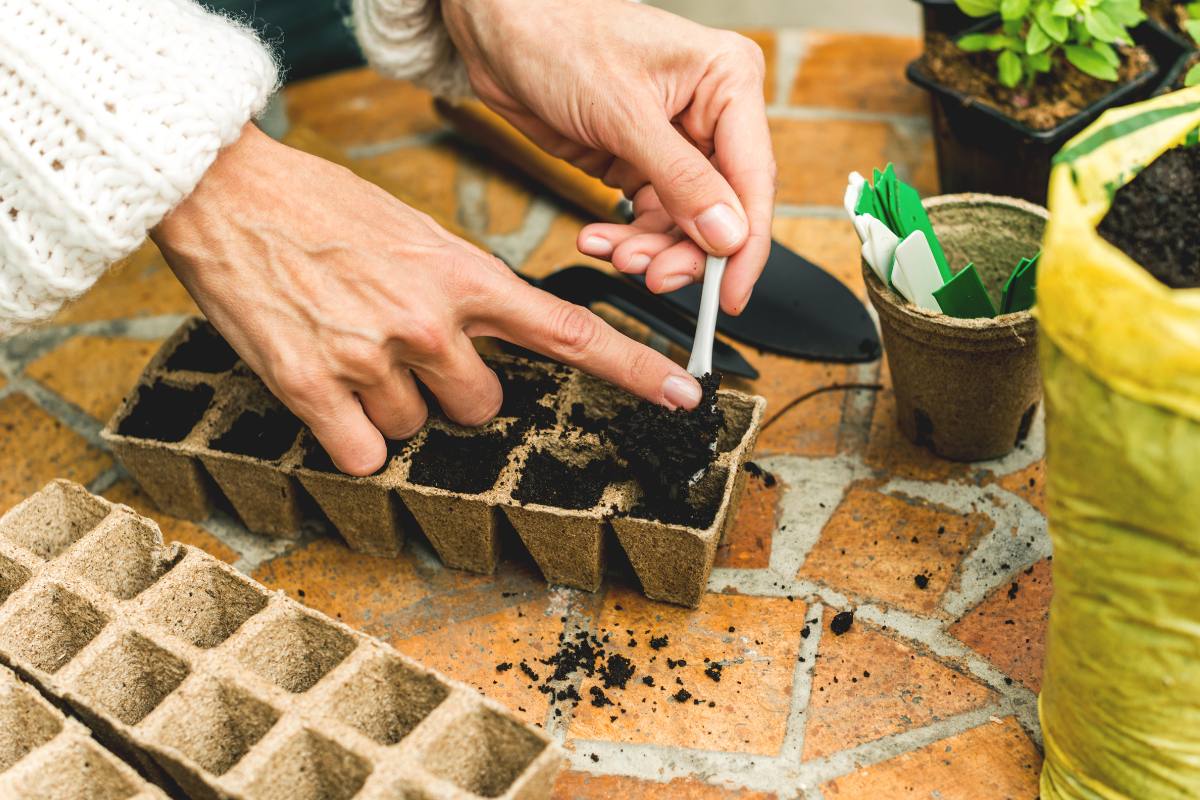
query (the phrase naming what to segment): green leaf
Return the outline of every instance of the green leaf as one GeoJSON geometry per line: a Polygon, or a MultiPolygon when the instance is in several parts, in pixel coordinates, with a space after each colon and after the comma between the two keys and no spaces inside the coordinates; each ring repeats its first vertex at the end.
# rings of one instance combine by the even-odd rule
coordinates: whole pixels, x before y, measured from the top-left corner
{"type": "Polygon", "coordinates": [[[961,37],[957,42],[958,47],[967,52],[979,52],[987,50],[994,35],[979,33],[974,33],[961,37]]]}
{"type": "Polygon", "coordinates": [[[1200,64],[1198,64],[1189,71],[1185,79],[1185,85],[1189,87],[1200,85],[1200,64]]]}
{"type": "Polygon", "coordinates": [[[1091,48],[1105,59],[1114,69],[1119,69],[1120,65],[1120,58],[1115,48],[1105,42],[1096,41],[1091,44],[1091,48]]]}
{"type": "Polygon", "coordinates": [[[956,4],[963,12],[972,17],[984,17],[989,16],[998,12],[1000,7],[1000,0],[955,0],[956,4]]]}
{"type": "Polygon", "coordinates": [[[1052,12],[1048,3],[1043,1],[1035,10],[1035,18],[1037,23],[1052,40],[1061,44],[1067,40],[1068,32],[1068,20],[1064,17],[1056,15],[1052,12]]]}
{"type": "Polygon", "coordinates": [[[1024,74],[1024,68],[1021,60],[1014,52],[1007,50],[999,56],[998,63],[999,79],[1001,84],[1009,88],[1015,88],[1020,82],[1024,74]]]}
{"type": "Polygon", "coordinates": [[[1195,18],[1200,18],[1200,2],[1193,2],[1186,5],[1185,7],[1190,17],[1195,18]]]}
{"type": "Polygon", "coordinates": [[[1109,43],[1128,42],[1128,35],[1122,26],[1118,25],[1114,20],[1101,10],[1098,9],[1084,13],[1084,21],[1087,31],[1099,41],[1109,43]]]}
{"type": "Polygon", "coordinates": [[[1036,73],[1047,73],[1051,71],[1053,65],[1050,52],[1047,51],[1030,57],[1026,61],[1027,67],[1031,69],[1036,73]]]}
{"type": "Polygon", "coordinates": [[[1069,62],[1084,73],[1101,80],[1114,82],[1118,80],[1117,70],[1102,56],[1090,47],[1078,45],[1068,45],[1064,48],[1069,62]]]}
{"type": "Polygon", "coordinates": [[[1035,24],[1030,27],[1028,36],[1026,40],[1026,53],[1031,56],[1043,53],[1053,46],[1054,42],[1050,38],[1040,26],[1035,24]]]}
{"type": "Polygon", "coordinates": [[[1000,11],[1001,15],[1004,20],[1018,20],[1023,19],[1028,12],[1032,0],[1001,0],[1000,7],[1000,11]]]}
{"type": "Polygon", "coordinates": [[[1184,26],[1187,31],[1195,41],[1200,42],[1200,19],[1193,19],[1186,22],[1184,26]]]}
{"type": "Polygon", "coordinates": [[[1099,5],[1099,9],[1109,16],[1116,23],[1126,28],[1134,27],[1144,21],[1147,17],[1142,11],[1138,0],[1105,0],[1099,5]]]}
{"type": "Polygon", "coordinates": [[[1060,17],[1069,18],[1073,16],[1077,13],[1078,9],[1073,0],[1056,0],[1051,9],[1051,13],[1060,17]]]}

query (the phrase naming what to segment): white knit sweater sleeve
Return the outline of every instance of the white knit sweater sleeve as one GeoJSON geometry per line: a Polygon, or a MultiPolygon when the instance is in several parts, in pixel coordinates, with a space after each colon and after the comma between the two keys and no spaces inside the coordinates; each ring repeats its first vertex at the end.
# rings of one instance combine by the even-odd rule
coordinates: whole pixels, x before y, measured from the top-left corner
{"type": "Polygon", "coordinates": [[[430,90],[436,95],[453,98],[469,95],[471,91],[465,67],[442,21],[439,0],[353,0],[353,23],[358,42],[371,65],[384,74],[391,77],[409,80],[430,90]]]}
{"type": "Polygon", "coordinates": [[[189,0],[0,0],[0,337],[52,316],[64,303],[81,295],[110,264],[136,250],[150,228],[194,188],[222,146],[236,140],[243,125],[263,108],[278,80],[274,60],[252,32],[202,9],[189,0]]]}

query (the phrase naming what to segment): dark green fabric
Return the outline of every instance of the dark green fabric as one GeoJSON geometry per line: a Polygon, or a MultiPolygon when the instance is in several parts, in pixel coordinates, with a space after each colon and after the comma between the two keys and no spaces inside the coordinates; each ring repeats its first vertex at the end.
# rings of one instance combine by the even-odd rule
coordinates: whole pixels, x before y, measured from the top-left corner
{"type": "Polygon", "coordinates": [[[292,81],[360,65],[365,62],[346,21],[349,14],[348,0],[200,0],[205,7],[250,24],[275,50],[285,67],[284,80],[292,81]]]}

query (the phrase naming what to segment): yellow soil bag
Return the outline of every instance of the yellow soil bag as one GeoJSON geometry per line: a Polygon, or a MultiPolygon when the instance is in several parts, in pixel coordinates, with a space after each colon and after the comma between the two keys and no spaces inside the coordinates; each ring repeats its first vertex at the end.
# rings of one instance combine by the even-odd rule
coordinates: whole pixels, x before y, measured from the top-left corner
{"type": "Polygon", "coordinates": [[[1098,235],[1095,229],[1110,207],[1113,193],[1166,150],[1196,141],[1200,127],[1199,87],[1107,113],[1062,149],[1051,177],[1049,206],[1051,213],[1037,291],[1047,412],[1048,520],[1054,547],[1054,582],[1040,710],[1046,756],[1040,785],[1044,800],[1091,798],[1200,799],[1200,289],[1171,290],[1098,235]]]}

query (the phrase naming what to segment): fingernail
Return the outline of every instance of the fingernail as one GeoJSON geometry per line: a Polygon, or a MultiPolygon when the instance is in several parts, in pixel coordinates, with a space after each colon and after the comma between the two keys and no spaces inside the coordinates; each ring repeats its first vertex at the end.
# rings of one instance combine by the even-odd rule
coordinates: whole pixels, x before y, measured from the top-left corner
{"type": "Polygon", "coordinates": [[[684,274],[670,275],[663,279],[658,290],[659,293],[667,293],[675,291],[688,285],[692,282],[691,276],[684,274]]]}
{"type": "Polygon", "coordinates": [[[584,241],[582,250],[585,254],[598,257],[607,257],[612,253],[613,247],[609,241],[599,236],[587,236],[584,241]]]}
{"type": "Polygon", "coordinates": [[[719,203],[709,208],[697,217],[696,224],[700,234],[710,247],[720,249],[732,247],[742,242],[746,235],[746,223],[738,216],[734,210],[724,203],[719,203]]]}
{"type": "Polygon", "coordinates": [[[627,266],[627,271],[642,272],[649,266],[651,260],[649,256],[641,253],[633,255],[628,261],[627,266]]]}
{"type": "Polygon", "coordinates": [[[663,384],[663,395],[667,403],[676,408],[694,408],[700,401],[702,397],[702,391],[698,382],[690,376],[672,375],[666,378],[663,384]]]}

